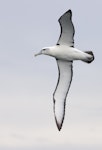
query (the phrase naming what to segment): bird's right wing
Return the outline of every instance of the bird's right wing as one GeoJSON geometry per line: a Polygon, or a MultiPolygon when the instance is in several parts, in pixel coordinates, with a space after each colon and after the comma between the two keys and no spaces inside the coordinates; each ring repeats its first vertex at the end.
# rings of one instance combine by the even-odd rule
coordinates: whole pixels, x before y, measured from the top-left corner
{"type": "Polygon", "coordinates": [[[72,69],[72,62],[70,62],[62,60],[57,60],[58,69],[59,73],[58,81],[55,91],[53,95],[54,105],[54,111],[55,119],[58,129],[60,130],[62,126],[64,118],[65,112],[65,107],[67,94],[69,90],[72,79],[73,72],[72,69]]]}
{"type": "Polygon", "coordinates": [[[61,29],[61,31],[59,39],[57,43],[57,44],[66,45],[73,47],[74,47],[74,34],[75,32],[74,27],[72,21],[72,11],[70,10],[68,11],[61,16],[58,21],[59,21],[61,29]]]}

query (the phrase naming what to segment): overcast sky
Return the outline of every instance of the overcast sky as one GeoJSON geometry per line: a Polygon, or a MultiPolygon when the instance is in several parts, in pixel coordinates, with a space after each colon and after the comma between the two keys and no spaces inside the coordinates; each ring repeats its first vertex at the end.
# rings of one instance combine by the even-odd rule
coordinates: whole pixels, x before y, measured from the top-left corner
{"type": "Polygon", "coordinates": [[[102,0],[75,0],[32,0],[0,0],[0,149],[5,150],[50,150],[54,149],[59,150],[101,150],[102,148],[102,66],[102,45],[101,47],[102,39],[102,0]],[[74,14],[72,19],[75,27],[75,47],[76,47],[84,51],[88,50],[92,50],[95,56],[95,60],[92,64],[87,64],[80,61],[74,63],[74,74],[71,86],[67,99],[66,110],[66,114],[62,130],[59,132],[56,126],[53,113],[53,94],[57,81],[57,67],[55,59],[45,56],[34,57],[34,54],[40,51],[42,47],[55,45],[59,37],[60,31],[60,27],[57,19],[70,8],[74,14]]]}

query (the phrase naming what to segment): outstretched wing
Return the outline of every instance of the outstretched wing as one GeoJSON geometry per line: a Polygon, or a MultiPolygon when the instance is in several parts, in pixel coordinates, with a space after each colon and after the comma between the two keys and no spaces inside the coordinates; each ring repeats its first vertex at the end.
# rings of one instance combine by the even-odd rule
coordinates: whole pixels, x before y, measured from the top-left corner
{"type": "Polygon", "coordinates": [[[71,47],[74,47],[74,34],[75,32],[74,27],[72,21],[72,11],[70,10],[68,11],[61,16],[58,21],[59,21],[61,29],[61,31],[59,39],[57,43],[58,44],[62,44],[63,46],[63,44],[67,45],[71,47]]]}
{"type": "Polygon", "coordinates": [[[65,61],[61,60],[57,60],[57,62],[59,73],[58,81],[55,91],[53,95],[54,105],[54,113],[57,126],[60,131],[61,128],[63,123],[65,112],[65,107],[67,94],[69,90],[72,79],[73,72],[72,69],[72,62],[65,61]]]}

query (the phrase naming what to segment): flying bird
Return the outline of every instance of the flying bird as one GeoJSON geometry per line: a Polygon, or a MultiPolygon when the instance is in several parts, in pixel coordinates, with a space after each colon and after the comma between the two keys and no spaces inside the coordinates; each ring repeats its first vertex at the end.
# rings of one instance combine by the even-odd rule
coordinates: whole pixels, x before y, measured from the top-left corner
{"type": "Polygon", "coordinates": [[[34,55],[36,56],[42,54],[51,56],[55,58],[58,66],[58,71],[59,73],[57,85],[53,94],[54,113],[56,124],[58,128],[59,132],[61,130],[64,119],[65,113],[65,108],[67,95],[71,84],[73,73],[73,61],[76,60],[80,60],[87,63],[91,63],[94,59],[94,55],[92,51],[82,51],[76,48],[74,48],[74,38],[75,30],[72,21],[72,12],[73,11],[69,10],[63,14],[58,20],[60,25],[61,31],[60,36],[56,45],[54,46],[49,47],[45,47],[37,54],[34,55]]]}

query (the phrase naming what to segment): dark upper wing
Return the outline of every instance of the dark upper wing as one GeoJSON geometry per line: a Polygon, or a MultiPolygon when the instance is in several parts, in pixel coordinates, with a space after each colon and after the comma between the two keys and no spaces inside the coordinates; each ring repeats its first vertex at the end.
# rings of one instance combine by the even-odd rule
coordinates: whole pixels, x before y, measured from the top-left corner
{"type": "Polygon", "coordinates": [[[54,111],[56,123],[59,130],[61,129],[63,123],[65,112],[65,108],[66,98],[68,91],[69,90],[72,79],[73,72],[72,69],[72,62],[65,61],[61,60],[57,60],[57,62],[59,73],[58,81],[55,91],[53,95],[54,103],[54,111]]]}
{"type": "Polygon", "coordinates": [[[61,31],[59,39],[57,43],[58,44],[62,44],[63,45],[64,44],[69,46],[73,46],[74,48],[74,34],[75,32],[74,27],[72,21],[72,12],[73,11],[69,10],[61,16],[58,21],[59,21],[61,29],[61,31]]]}

